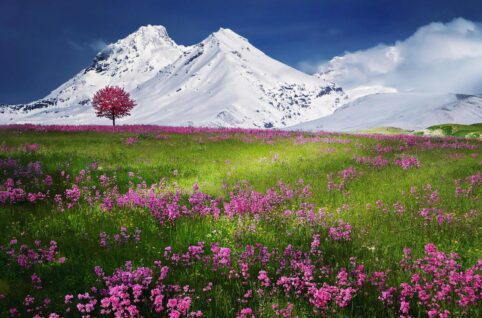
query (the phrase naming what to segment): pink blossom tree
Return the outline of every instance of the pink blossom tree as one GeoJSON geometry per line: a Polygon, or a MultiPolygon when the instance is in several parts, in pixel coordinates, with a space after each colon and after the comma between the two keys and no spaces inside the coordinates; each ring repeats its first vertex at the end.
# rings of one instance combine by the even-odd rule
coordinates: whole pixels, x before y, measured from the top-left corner
{"type": "Polygon", "coordinates": [[[92,100],[92,105],[94,108],[98,117],[105,117],[111,119],[113,123],[113,126],[115,126],[115,119],[124,117],[130,115],[130,112],[136,104],[130,97],[129,93],[126,92],[123,88],[115,86],[107,86],[103,88],[96,92],[92,100]]]}

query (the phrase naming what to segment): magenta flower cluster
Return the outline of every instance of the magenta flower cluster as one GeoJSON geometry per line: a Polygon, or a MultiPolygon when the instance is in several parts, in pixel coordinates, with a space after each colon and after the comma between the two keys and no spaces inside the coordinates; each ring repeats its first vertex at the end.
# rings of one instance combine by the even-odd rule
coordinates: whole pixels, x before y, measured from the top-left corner
{"type": "Polygon", "coordinates": [[[422,166],[421,165],[418,159],[413,156],[408,156],[404,154],[404,155],[401,156],[401,158],[395,160],[395,164],[399,166],[404,170],[406,170],[412,168],[419,168],[422,166]]]}
{"type": "Polygon", "coordinates": [[[37,264],[64,263],[65,261],[65,257],[60,257],[58,253],[57,242],[52,240],[48,246],[44,246],[41,241],[35,241],[33,247],[26,244],[19,244],[17,239],[13,239],[5,246],[1,246],[1,248],[9,258],[12,263],[15,263],[21,267],[25,268],[29,268],[37,264]]]}

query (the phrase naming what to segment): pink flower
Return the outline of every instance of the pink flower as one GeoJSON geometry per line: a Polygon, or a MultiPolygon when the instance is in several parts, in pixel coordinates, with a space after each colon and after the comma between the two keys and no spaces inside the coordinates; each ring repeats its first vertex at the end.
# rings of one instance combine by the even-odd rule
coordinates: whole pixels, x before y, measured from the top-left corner
{"type": "Polygon", "coordinates": [[[258,279],[263,287],[269,287],[271,283],[269,277],[267,275],[266,271],[260,270],[262,271],[259,271],[258,279]]]}
{"type": "Polygon", "coordinates": [[[335,241],[349,241],[351,238],[351,233],[352,227],[350,224],[344,223],[341,219],[337,227],[330,227],[329,230],[329,236],[335,241]]]}
{"type": "Polygon", "coordinates": [[[413,156],[406,156],[404,153],[401,158],[395,160],[395,164],[399,166],[404,170],[406,170],[412,168],[420,168],[421,166],[420,161],[419,163],[418,159],[413,156]]]}

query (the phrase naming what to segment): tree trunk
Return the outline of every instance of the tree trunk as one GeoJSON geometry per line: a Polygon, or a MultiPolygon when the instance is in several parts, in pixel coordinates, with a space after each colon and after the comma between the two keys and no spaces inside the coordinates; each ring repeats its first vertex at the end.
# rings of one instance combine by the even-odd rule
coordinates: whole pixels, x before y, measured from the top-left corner
{"type": "Polygon", "coordinates": [[[113,117],[113,126],[115,126],[115,117],[113,117]]]}

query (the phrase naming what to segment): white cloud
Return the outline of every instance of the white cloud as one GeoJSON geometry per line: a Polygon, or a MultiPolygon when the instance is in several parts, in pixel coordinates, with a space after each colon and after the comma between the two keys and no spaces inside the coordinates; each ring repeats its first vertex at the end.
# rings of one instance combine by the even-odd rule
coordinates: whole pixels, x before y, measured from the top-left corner
{"type": "Polygon", "coordinates": [[[323,77],[347,88],[364,85],[381,85],[394,87],[402,91],[420,91],[443,92],[472,93],[482,93],[482,24],[459,18],[447,23],[431,23],[418,29],[413,35],[403,41],[399,41],[392,45],[381,44],[368,49],[355,52],[349,52],[328,62],[322,62],[318,68],[319,72],[324,73],[323,77]]]}
{"type": "Polygon", "coordinates": [[[298,63],[296,67],[302,71],[306,73],[312,74],[317,72],[319,69],[320,65],[320,61],[310,60],[306,60],[298,63]]]}
{"type": "Polygon", "coordinates": [[[88,45],[93,51],[98,52],[105,48],[107,45],[107,44],[104,40],[100,39],[96,39],[92,41],[91,41],[88,45]]]}
{"type": "Polygon", "coordinates": [[[94,40],[84,43],[79,43],[72,40],[68,40],[67,43],[70,47],[77,51],[79,51],[90,50],[94,52],[98,52],[105,48],[107,44],[104,40],[100,39],[94,39],[94,40]]]}

